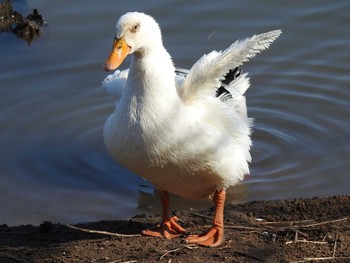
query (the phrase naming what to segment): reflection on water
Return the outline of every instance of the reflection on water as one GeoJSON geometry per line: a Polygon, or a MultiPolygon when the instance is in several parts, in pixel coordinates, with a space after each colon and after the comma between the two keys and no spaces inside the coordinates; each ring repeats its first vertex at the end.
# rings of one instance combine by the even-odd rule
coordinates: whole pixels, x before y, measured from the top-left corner
{"type": "MultiPolygon", "coordinates": [[[[106,75],[102,70],[103,61],[109,52],[116,18],[125,12],[135,10],[144,11],[155,16],[161,25],[165,45],[172,55],[177,66],[188,68],[203,54],[212,50],[225,48],[235,40],[274,29],[283,29],[283,34],[269,50],[258,56],[244,66],[244,70],[249,72],[253,86],[247,92],[249,115],[255,119],[253,142],[251,174],[242,184],[230,190],[230,202],[242,202],[248,200],[285,198],[349,194],[350,185],[348,178],[350,145],[349,106],[350,92],[348,88],[349,81],[350,53],[346,51],[350,43],[348,32],[350,5],[347,1],[327,2],[319,1],[294,3],[290,5],[274,3],[273,8],[265,3],[248,4],[244,2],[233,5],[231,1],[223,1],[219,4],[203,0],[200,5],[170,1],[154,1],[145,3],[116,5],[115,1],[84,1],[84,6],[78,1],[49,2],[36,0],[28,3],[40,10],[49,24],[45,38],[34,42],[30,47],[9,33],[0,34],[1,69],[0,74],[0,143],[0,192],[0,223],[16,224],[27,223],[39,223],[44,220],[71,222],[130,217],[138,213],[159,213],[159,202],[152,186],[141,178],[119,167],[106,152],[102,139],[102,129],[104,122],[113,110],[114,102],[99,86],[106,75]]],[[[171,197],[175,209],[211,206],[210,200],[188,202],[178,197],[171,197]]]]}

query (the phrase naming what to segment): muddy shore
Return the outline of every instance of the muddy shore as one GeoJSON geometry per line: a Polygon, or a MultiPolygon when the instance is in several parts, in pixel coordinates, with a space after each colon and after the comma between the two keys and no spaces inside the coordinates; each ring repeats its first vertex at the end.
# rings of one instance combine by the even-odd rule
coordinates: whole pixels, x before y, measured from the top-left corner
{"type": "MultiPolygon", "coordinates": [[[[141,230],[152,226],[160,220],[159,216],[147,217],[142,214],[126,220],[93,222],[73,225],[77,227],[94,231],[88,232],[61,224],[53,224],[49,222],[44,222],[39,226],[26,225],[10,227],[5,224],[0,226],[0,263],[29,262],[152,262],[158,261],[165,262],[350,262],[350,196],[334,196],[336,197],[269,201],[256,201],[234,206],[229,205],[225,209],[226,233],[226,240],[220,248],[209,248],[185,245],[183,237],[170,240],[141,236],[127,236],[139,234],[141,230]],[[96,233],[95,230],[126,235],[121,236],[96,233]]],[[[202,210],[178,211],[177,215],[180,219],[180,223],[192,233],[203,231],[211,223],[212,209],[202,210]]]]}

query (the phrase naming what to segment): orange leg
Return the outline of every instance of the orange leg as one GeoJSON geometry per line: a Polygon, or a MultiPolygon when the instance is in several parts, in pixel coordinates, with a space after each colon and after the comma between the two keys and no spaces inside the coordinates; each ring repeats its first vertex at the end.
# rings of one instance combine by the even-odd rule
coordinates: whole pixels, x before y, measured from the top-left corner
{"type": "Polygon", "coordinates": [[[186,230],[179,225],[176,221],[178,220],[176,216],[170,216],[169,201],[168,191],[160,191],[160,195],[162,207],[162,222],[156,226],[152,228],[148,229],[142,231],[142,234],[145,235],[157,237],[164,237],[168,239],[171,239],[186,234],[186,230]]]}
{"type": "Polygon", "coordinates": [[[222,244],[224,240],[224,225],[223,221],[224,207],[226,192],[223,190],[217,190],[214,195],[215,211],[213,223],[212,227],[207,231],[202,234],[196,235],[191,235],[185,239],[187,242],[210,247],[216,247],[222,244]]]}

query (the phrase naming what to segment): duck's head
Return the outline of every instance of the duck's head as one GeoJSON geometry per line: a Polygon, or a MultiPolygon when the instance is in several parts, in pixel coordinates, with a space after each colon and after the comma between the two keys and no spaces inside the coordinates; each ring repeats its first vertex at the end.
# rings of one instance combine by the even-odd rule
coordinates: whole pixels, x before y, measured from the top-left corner
{"type": "Polygon", "coordinates": [[[111,71],[118,68],[127,55],[134,53],[144,54],[154,49],[159,48],[162,43],[160,28],[156,21],[150,16],[143,13],[135,12],[129,12],[120,17],[116,25],[116,33],[111,53],[105,63],[104,67],[106,71],[111,71]]]}

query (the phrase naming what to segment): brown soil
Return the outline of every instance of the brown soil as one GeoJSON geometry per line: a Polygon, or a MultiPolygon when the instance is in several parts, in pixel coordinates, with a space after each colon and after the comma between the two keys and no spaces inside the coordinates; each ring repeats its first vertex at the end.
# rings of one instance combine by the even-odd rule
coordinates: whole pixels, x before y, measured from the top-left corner
{"type": "MultiPolygon", "coordinates": [[[[153,262],[158,261],[169,262],[350,262],[350,196],[335,196],[337,197],[270,201],[256,201],[234,206],[227,206],[225,211],[226,229],[226,240],[220,248],[208,248],[185,245],[183,237],[170,240],[142,236],[130,237],[119,237],[85,232],[71,228],[65,225],[44,222],[39,226],[25,225],[14,227],[0,226],[0,263],[32,262],[153,262]]],[[[161,219],[157,216],[153,217],[137,216],[129,220],[115,221],[105,221],[75,225],[83,228],[125,234],[138,234],[141,230],[152,226],[161,219]]],[[[201,231],[210,224],[213,210],[209,210],[195,211],[196,210],[177,212],[181,224],[193,233],[201,231]]]]}

